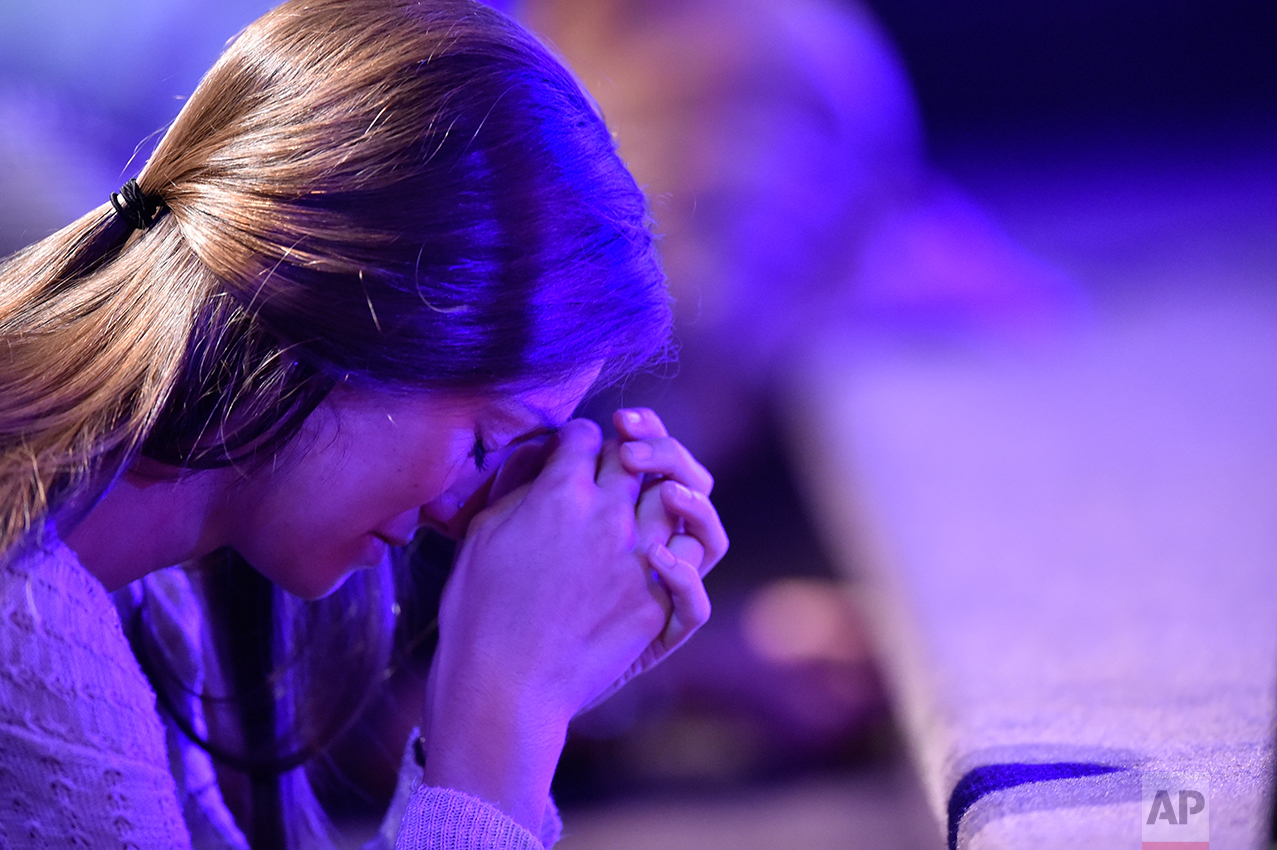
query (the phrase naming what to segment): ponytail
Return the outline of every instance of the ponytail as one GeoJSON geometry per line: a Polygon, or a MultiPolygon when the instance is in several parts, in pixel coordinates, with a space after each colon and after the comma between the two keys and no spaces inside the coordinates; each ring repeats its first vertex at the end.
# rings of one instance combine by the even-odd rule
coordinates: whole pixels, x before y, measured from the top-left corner
{"type": "Polygon", "coordinates": [[[86,510],[136,453],[165,402],[180,371],[195,315],[215,281],[186,247],[172,216],[162,216],[151,230],[139,234],[107,203],[65,228],[0,263],[0,502],[0,555],[43,526],[44,520],[86,510]]]}

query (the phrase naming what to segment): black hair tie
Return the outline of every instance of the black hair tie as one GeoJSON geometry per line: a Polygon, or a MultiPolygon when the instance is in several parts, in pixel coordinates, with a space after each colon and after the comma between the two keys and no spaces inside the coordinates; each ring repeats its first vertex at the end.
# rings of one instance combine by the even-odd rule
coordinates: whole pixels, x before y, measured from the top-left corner
{"type": "Polygon", "coordinates": [[[111,194],[110,201],[116,213],[131,225],[133,229],[148,230],[154,223],[155,217],[163,202],[157,198],[149,198],[141,190],[136,179],[130,179],[119,191],[111,194]]]}

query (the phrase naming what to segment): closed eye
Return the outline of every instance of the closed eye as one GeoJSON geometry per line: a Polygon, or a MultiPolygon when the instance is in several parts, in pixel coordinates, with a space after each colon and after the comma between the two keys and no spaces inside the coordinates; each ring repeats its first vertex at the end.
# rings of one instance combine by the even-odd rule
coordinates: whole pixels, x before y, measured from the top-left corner
{"type": "Polygon", "coordinates": [[[468,456],[473,458],[476,469],[482,471],[485,466],[490,452],[483,442],[482,436],[476,429],[474,442],[473,446],[468,456]]]}

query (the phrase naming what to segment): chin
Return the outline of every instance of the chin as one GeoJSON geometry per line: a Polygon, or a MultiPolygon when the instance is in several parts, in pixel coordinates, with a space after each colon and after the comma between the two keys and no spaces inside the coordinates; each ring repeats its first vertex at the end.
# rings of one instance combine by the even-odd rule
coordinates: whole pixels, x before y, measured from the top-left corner
{"type": "Polygon", "coordinates": [[[286,569],[278,571],[276,575],[268,577],[282,589],[303,600],[314,601],[327,597],[340,588],[353,573],[362,569],[374,569],[381,566],[389,556],[389,546],[385,543],[369,534],[356,551],[339,554],[337,558],[325,561],[318,558],[290,563],[286,569]]]}
{"type": "Polygon", "coordinates": [[[306,601],[314,601],[322,599],[332,594],[342,586],[354,571],[361,567],[348,567],[335,574],[331,572],[324,574],[309,573],[287,582],[278,582],[279,586],[289,593],[306,601]]]}

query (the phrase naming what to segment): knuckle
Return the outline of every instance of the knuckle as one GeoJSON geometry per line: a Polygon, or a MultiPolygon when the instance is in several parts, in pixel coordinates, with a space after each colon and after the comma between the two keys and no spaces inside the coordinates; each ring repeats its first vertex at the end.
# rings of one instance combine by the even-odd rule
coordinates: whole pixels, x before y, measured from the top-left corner
{"type": "Polygon", "coordinates": [[[592,420],[584,418],[578,418],[567,421],[559,430],[561,439],[568,440],[577,440],[602,445],[603,436],[601,427],[592,420]]]}
{"type": "Polygon", "coordinates": [[[711,567],[719,563],[726,553],[727,549],[725,541],[721,546],[715,543],[705,547],[705,555],[702,562],[706,567],[711,567]]]}
{"type": "Polygon", "coordinates": [[[561,461],[548,466],[534,479],[533,486],[540,492],[549,494],[550,498],[557,499],[561,498],[564,490],[569,489],[578,476],[572,466],[561,461]]]}
{"type": "Polygon", "coordinates": [[[694,613],[698,627],[708,621],[712,614],[712,604],[708,596],[702,593],[696,601],[694,608],[694,613]]]}
{"type": "Polygon", "coordinates": [[[707,494],[711,492],[715,483],[714,477],[704,465],[699,462],[696,458],[681,442],[674,438],[669,438],[671,444],[669,450],[676,464],[684,467],[695,489],[702,490],[707,494]]]}
{"type": "Polygon", "coordinates": [[[588,522],[589,528],[588,533],[607,557],[622,560],[622,556],[637,549],[640,541],[639,529],[631,513],[612,505],[606,505],[592,513],[588,522]]]}
{"type": "Polygon", "coordinates": [[[655,457],[663,464],[667,466],[674,462],[677,455],[677,441],[673,438],[666,436],[656,436],[648,439],[647,442],[652,446],[655,457]]]}
{"type": "Polygon", "coordinates": [[[638,408],[638,411],[644,424],[658,433],[663,434],[667,433],[665,426],[660,416],[652,409],[648,407],[638,408]]]}
{"type": "Polygon", "coordinates": [[[682,500],[683,494],[689,492],[680,482],[670,479],[666,479],[661,482],[659,486],[663,496],[667,499],[677,504],[682,500]]]}

